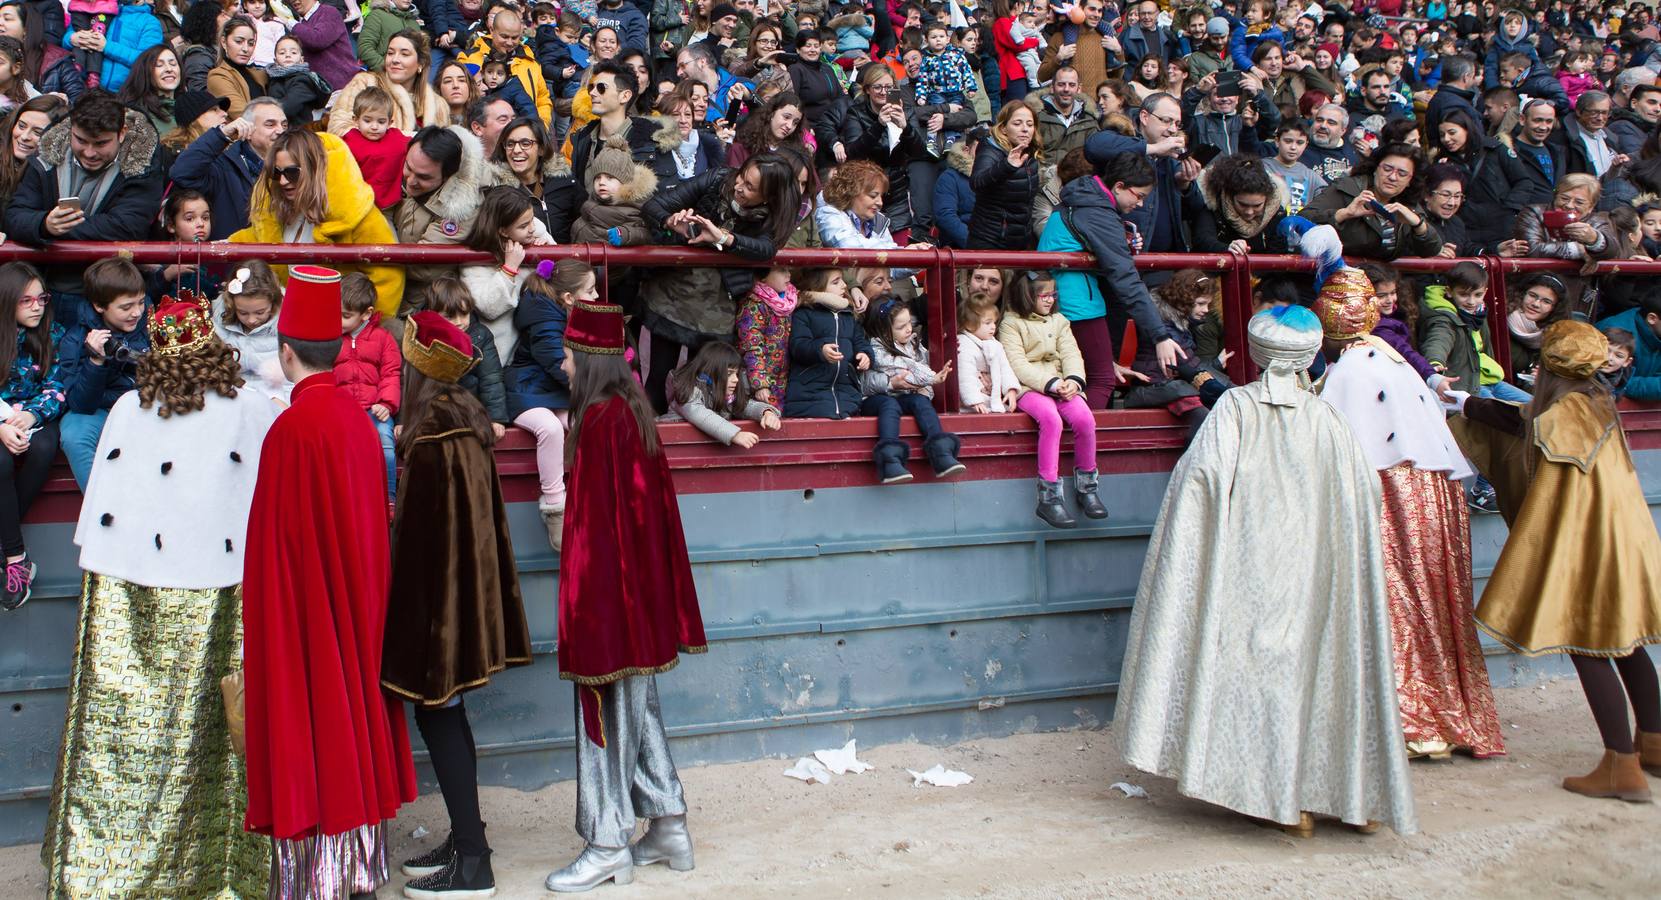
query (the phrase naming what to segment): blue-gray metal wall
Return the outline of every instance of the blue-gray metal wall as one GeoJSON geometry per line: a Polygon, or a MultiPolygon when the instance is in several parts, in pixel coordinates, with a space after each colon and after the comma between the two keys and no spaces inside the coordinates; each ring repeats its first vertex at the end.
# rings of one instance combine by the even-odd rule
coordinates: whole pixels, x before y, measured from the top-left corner
{"type": "MultiPolygon", "coordinates": [[[[1168,476],[1115,476],[1103,486],[1114,515],[1107,526],[1051,531],[1033,518],[1033,483],[1027,480],[684,496],[681,503],[711,648],[658,680],[678,762],[682,765],[796,755],[856,738],[865,746],[907,740],[937,743],[1031,731],[1100,726],[1108,721],[1145,544],[1168,476]]],[[[74,649],[79,581],[68,524],[29,529],[29,545],[42,567],[35,598],[21,611],[0,614],[0,710],[7,724],[0,739],[0,845],[38,841],[60,744],[65,686],[74,649]]],[[[572,775],[572,690],[558,679],[554,651],[556,568],[532,504],[518,504],[512,526],[538,659],[467,697],[481,753],[481,780],[530,790],[572,775]]],[[[1569,671],[1561,659],[1524,660],[1490,648],[1490,673],[1497,686],[1569,671]]],[[[1473,548],[1479,592],[1505,534],[1497,516],[1482,516],[1473,523],[1473,548]]],[[[1653,496],[1661,482],[1661,452],[1639,454],[1640,471],[1653,496]]]]}

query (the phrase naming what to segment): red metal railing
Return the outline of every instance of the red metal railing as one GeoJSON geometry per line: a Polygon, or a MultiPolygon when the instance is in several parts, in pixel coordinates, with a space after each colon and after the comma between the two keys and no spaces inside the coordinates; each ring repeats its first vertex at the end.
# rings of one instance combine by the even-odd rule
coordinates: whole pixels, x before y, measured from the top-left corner
{"type": "MultiPolygon", "coordinates": [[[[960,268],[991,267],[1010,269],[1091,269],[1096,264],[1091,254],[942,249],[912,250],[786,249],[770,263],[760,263],[713,251],[671,246],[615,248],[598,243],[528,248],[530,260],[576,257],[593,265],[747,267],[835,267],[880,266],[916,268],[924,275],[930,332],[927,344],[936,367],[955,357],[955,271],[960,268]]],[[[468,265],[492,263],[490,255],[453,245],[174,244],[142,243],[115,246],[106,243],[60,242],[45,250],[0,243],[0,262],[23,260],[38,264],[90,263],[118,252],[140,263],[176,263],[227,264],[256,258],[272,263],[468,265]]],[[[1314,261],[1294,256],[1150,253],[1135,257],[1138,268],[1154,272],[1193,268],[1219,273],[1226,348],[1234,353],[1228,367],[1230,378],[1242,383],[1255,376],[1242,327],[1251,314],[1253,278],[1269,272],[1313,272],[1314,261]]],[[[1483,264],[1490,277],[1489,316],[1495,345],[1489,352],[1510,371],[1506,324],[1507,276],[1537,272],[1578,273],[1578,265],[1567,261],[1489,257],[1460,259],[1418,258],[1394,260],[1394,267],[1409,274],[1438,274],[1465,260],[1483,264]]],[[[1598,264],[1597,274],[1661,276],[1661,262],[1615,261],[1598,264]]],[[[955,379],[948,379],[936,396],[936,405],[944,412],[959,408],[955,379]]]]}

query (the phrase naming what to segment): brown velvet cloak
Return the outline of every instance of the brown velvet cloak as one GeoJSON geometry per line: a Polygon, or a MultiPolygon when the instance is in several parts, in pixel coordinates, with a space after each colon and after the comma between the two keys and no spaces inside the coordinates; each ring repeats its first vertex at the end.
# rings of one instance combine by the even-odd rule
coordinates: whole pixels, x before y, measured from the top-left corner
{"type": "Polygon", "coordinates": [[[481,686],[504,668],[531,664],[531,648],[505,512],[493,455],[467,427],[449,394],[437,397],[405,459],[399,484],[392,545],[392,581],[386,622],[382,686],[397,696],[427,706],[444,705],[460,692],[481,686]]]}

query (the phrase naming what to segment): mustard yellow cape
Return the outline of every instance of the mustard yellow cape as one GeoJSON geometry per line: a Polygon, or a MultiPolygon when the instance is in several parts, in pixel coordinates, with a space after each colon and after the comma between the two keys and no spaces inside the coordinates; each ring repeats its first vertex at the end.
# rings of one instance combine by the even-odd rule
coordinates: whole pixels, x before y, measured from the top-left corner
{"type": "Polygon", "coordinates": [[[1568,394],[1524,429],[1527,439],[1475,421],[1456,419],[1451,424],[1470,458],[1494,484],[1511,531],[1475,615],[1484,631],[1513,650],[1528,655],[1567,653],[1592,656],[1623,656],[1640,645],[1661,642],[1661,543],[1616,414],[1581,394],[1568,394]],[[1540,452],[1532,479],[1527,475],[1528,438],[1540,452]]]}

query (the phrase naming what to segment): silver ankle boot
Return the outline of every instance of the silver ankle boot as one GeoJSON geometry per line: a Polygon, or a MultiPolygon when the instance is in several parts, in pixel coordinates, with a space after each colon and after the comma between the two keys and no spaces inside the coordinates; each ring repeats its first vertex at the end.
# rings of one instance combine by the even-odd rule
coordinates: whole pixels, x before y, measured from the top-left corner
{"type": "Polygon", "coordinates": [[[548,891],[566,893],[586,892],[610,880],[619,885],[629,884],[633,878],[633,863],[629,847],[605,848],[589,845],[572,863],[548,876],[544,885],[548,891]]]}
{"type": "Polygon", "coordinates": [[[686,818],[684,814],[652,819],[645,833],[632,847],[633,862],[636,867],[665,862],[675,871],[691,871],[694,867],[693,850],[686,824],[686,818]]]}

